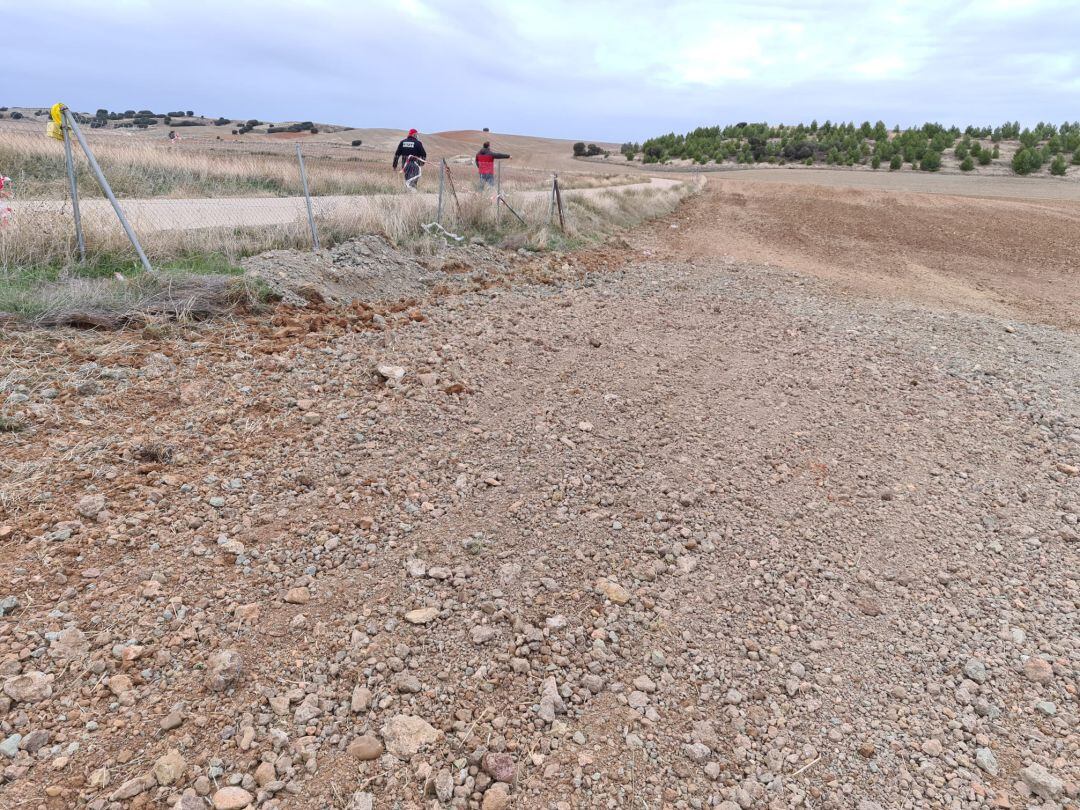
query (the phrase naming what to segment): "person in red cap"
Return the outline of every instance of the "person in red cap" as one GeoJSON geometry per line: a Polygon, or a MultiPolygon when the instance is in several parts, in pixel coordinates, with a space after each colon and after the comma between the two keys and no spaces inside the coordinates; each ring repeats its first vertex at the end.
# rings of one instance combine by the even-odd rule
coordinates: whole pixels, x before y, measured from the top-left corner
{"type": "Polygon", "coordinates": [[[427,155],[425,148],[417,136],[417,129],[410,129],[408,136],[400,141],[394,154],[393,169],[397,170],[399,158],[402,162],[402,170],[405,176],[405,183],[407,188],[414,189],[420,177],[422,164],[426,161],[427,155]]]}

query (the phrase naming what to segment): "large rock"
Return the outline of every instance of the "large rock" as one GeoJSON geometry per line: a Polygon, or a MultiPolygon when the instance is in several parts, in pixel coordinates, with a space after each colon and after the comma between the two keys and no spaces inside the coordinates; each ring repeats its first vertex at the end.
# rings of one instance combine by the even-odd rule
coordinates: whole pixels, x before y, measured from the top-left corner
{"type": "Polygon", "coordinates": [[[378,759],[384,752],[384,747],[382,742],[378,738],[373,735],[362,735],[351,742],[348,747],[347,751],[350,755],[361,761],[368,761],[378,759]]]}
{"type": "Polygon", "coordinates": [[[435,743],[439,737],[439,732],[427,722],[418,717],[406,715],[397,715],[388,719],[383,725],[381,731],[388,752],[400,757],[410,757],[416,754],[423,746],[435,743]]]}
{"type": "Polygon", "coordinates": [[[602,594],[613,603],[623,605],[630,601],[631,595],[629,591],[616,583],[604,578],[602,578],[596,581],[596,590],[602,594]]]}
{"type": "Polygon", "coordinates": [[[426,607],[412,610],[406,613],[404,619],[411,624],[426,624],[434,620],[438,615],[438,610],[433,607],[426,607]]]}
{"type": "Polygon", "coordinates": [[[89,653],[89,643],[82,632],[77,627],[70,627],[60,632],[50,645],[48,653],[51,658],[58,661],[79,661],[89,653]]]}
{"type": "Polygon", "coordinates": [[[1045,767],[1039,764],[1033,764],[1021,770],[1020,775],[1025,784],[1037,795],[1048,800],[1054,800],[1064,791],[1064,781],[1050,773],[1045,767]]]}
{"type": "Polygon", "coordinates": [[[172,785],[182,777],[186,769],[187,764],[183,756],[175,749],[171,749],[156,761],[153,770],[153,774],[158,784],[164,786],[172,785]]]}
{"type": "Polygon", "coordinates": [[[116,802],[132,798],[142,793],[152,787],[156,784],[154,777],[149,775],[142,775],[128,780],[119,786],[110,796],[110,801],[116,802]]]}
{"type": "Polygon", "coordinates": [[[1052,666],[1049,662],[1042,658],[1035,656],[1031,656],[1024,664],[1024,674],[1031,681],[1042,684],[1047,684],[1051,682],[1054,676],[1052,666]]]}
{"type": "Polygon", "coordinates": [[[236,650],[221,650],[211,655],[208,661],[207,670],[207,686],[212,691],[223,691],[232,686],[242,674],[244,670],[243,658],[236,650]]]}
{"type": "Polygon", "coordinates": [[[484,794],[482,805],[482,810],[506,810],[509,806],[510,801],[509,786],[503,783],[494,783],[484,794]]]}
{"type": "Polygon", "coordinates": [[[510,784],[514,782],[516,774],[516,767],[513,757],[508,753],[486,752],[482,759],[482,768],[494,781],[510,784]]]}
{"type": "Polygon", "coordinates": [[[30,671],[5,680],[3,687],[4,693],[14,701],[26,703],[36,703],[48,699],[52,694],[52,685],[50,677],[39,671],[30,671]]]}
{"type": "Polygon", "coordinates": [[[213,796],[212,800],[215,810],[241,810],[254,802],[254,798],[251,793],[242,788],[234,786],[230,786],[219,789],[213,796]]]}
{"type": "Polygon", "coordinates": [[[93,519],[106,508],[106,499],[104,495],[98,494],[92,494],[81,497],[76,504],[76,511],[82,516],[89,519],[93,519]]]}
{"type": "Polygon", "coordinates": [[[539,707],[539,717],[547,723],[553,723],[557,714],[562,714],[566,712],[566,706],[559,693],[555,677],[551,676],[545,680],[542,686],[539,707]]]}

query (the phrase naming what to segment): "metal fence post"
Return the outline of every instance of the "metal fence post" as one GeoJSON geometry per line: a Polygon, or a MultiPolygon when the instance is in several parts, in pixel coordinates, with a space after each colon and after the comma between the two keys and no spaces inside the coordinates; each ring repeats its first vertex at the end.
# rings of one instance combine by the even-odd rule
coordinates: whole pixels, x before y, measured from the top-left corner
{"type": "Polygon", "coordinates": [[[497,227],[501,227],[501,211],[500,202],[502,202],[501,185],[501,161],[496,161],[496,223],[497,227]]]}
{"type": "Polygon", "coordinates": [[[62,107],[62,113],[65,121],[74,133],[82,148],[97,179],[113,208],[126,234],[137,253],[144,268],[147,272],[152,272],[152,267],[134,231],[125,216],[110,186],[86,141],[71,111],[66,107],[62,107]]]}
{"type": "Polygon", "coordinates": [[[437,223],[441,225],[442,221],[444,190],[446,175],[446,171],[447,167],[445,157],[440,161],[440,174],[438,194],[437,223]]]}
{"type": "Polygon", "coordinates": [[[70,129],[66,122],[62,128],[66,162],[66,167],[69,180],[70,192],[73,208],[74,223],[80,259],[80,263],[86,264],[86,250],[84,236],[82,227],[76,177],[73,159],[70,129]]]}
{"type": "Polygon", "coordinates": [[[316,225],[313,214],[312,204],[309,189],[304,161],[302,155],[301,146],[297,144],[296,149],[303,189],[306,202],[307,211],[313,244],[313,250],[318,250],[320,246],[318,236],[316,225]]]}
{"type": "Polygon", "coordinates": [[[560,229],[565,233],[565,225],[560,187],[559,187],[556,175],[554,182],[554,193],[558,214],[559,215],[560,229]]]}
{"type": "Polygon", "coordinates": [[[553,224],[555,211],[555,196],[557,180],[557,173],[553,173],[553,177],[550,200],[549,213],[549,225],[553,224]]]}

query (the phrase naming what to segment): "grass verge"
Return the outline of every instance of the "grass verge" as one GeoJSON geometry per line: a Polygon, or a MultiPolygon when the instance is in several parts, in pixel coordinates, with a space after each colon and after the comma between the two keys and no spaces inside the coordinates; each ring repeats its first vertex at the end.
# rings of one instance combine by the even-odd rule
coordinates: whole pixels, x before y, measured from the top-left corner
{"type": "MultiPolygon", "coordinates": [[[[151,319],[206,319],[239,308],[255,309],[266,301],[270,292],[256,278],[244,276],[239,263],[246,256],[273,249],[310,250],[310,236],[306,222],[263,228],[166,231],[148,235],[142,242],[156,270],[145,274],[118,229],[87,234],[90,260],[81,266],[73,261],[71,242],[45,244],[53,232],[46,228],[17,243],[11,230],[0,234],[0,313],[10,313],[20,320],[46,326],[65,325],[110,328],[151,319]]],[[[506,209],[497,215],[489,195],[461,194],[459,206],[447,205],[446,229],[461,236],[512,249],[571,250],[669,212],[696,187],[690,182],[666,188],[611,189],[564,195],[565,232],[550,221],[549,200],[521,193],[507,194],[509,205],[531,225],[523,225],[506,209]]],[[[396,245],[421,253],[436,253],[447,238],[426,232],[422,227],[434,218],[430,203],[414,196],[342,210],[323,211],[317,223],[324,248],[363,234],[380,234],[396,245]]]]}

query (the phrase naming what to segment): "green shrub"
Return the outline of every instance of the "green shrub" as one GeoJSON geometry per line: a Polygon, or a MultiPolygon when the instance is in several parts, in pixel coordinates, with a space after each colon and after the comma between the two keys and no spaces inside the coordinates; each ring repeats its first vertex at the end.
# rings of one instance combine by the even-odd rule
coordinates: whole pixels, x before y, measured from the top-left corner
{"type": "Polygon", "coordinates": [[[804,165],[810,166],[814,165],[814,158],[815,157],[812,156],[808,157],[803,161],[804,165]]]}
{"type": "Polygon", "coordinates": [[[967,155],[960,164],[960,169],[965,172],[973,171],[974,167],[974,162],[971,156],[967,155]]]}
{"type": "Polygon", "coordinates": [[[932,150],[928,150],[921,159],[920,164],[921,171],[936,171],[940,169],[941,165],[941,154],[932,150]]]}
{"type": "Polygon", "coordinates": [[[1073,165],[1080,165],[1080,148],[1078,148],[1073,155],[1072,160],[1073,165]]]}
{"type": "Polygon", "coordinates": [[[1017,151],[1012,160],[1012,167],[1015,173],[1022,175],[1027,175],[1041,168],[1043,161],[1042,157],[1038,150],[1028,147],[1017,151]]]}
{"type": "Polygon", "coordinates": [[[351,146],[354,147],[358,147],[362,145],[362,140],[358,139],[351,141],[351,146]]]}
{"type": "Polygon", "coordinates": [[[574,156],[579,157],[586,155],[586,145],[582,142],[578,142],[573,145],[573,152],[574,156]]]}
{"type": "Polygon", "coordinates": [[[962,161],[968,157],[969,153],[969,149],[962,143],[957,145],[954,151],[955,155],[958,160],[962,161]]]}
{"type": "Polygon", "coordinates": [[[20,112],[11,112],[11,118],[14,120],[22,119],[24,115],[20,112]]]}
{"type": "Polygon", "coordinates": [[[1058,154],[1051,163],[1050,168],[1050,174],[1057,176],[1064,176],[1066,173],[1067,165],[1064,157],[1060,154],[1058,154]]]}
{"type": "Polygon", "coordinates": [[[871,161],[871,165],[874,170],[879,169],[881,164],[881,160],[880,156],[875,154],[871,161]]]}
{"type": "Polygon", "coordinates": [[[989,149],[984,149],[979,153],[978,160],[979,164],[984,166],[990,164],[991,160],[991,153],[989,149]]]}
{"type": "Polygon", "coordinates": [[[1000,158],[1000,148],[996,143],[993,149],[992,156],[995,160],[996,159],[1000,158]]]}
{"type": "Polygon", "coordinates": [[[982,152],[982,148],[981,143],[975,142],[970,145],[970,154],[976,158],[978,158],[982,152]]]}
{"type": "Polygon", "coordinates": [[[891,158],[889,167],[891,171],[901,170],[903,163],[903,159],[900,154],[896,154],[891,158]]]}
{"type": "Polygon", "coordinates": [[[586,156],[595,156],[600,155],[604,153],[602,149],[595,144],[589,144],[586,150],[586,156]]]}

